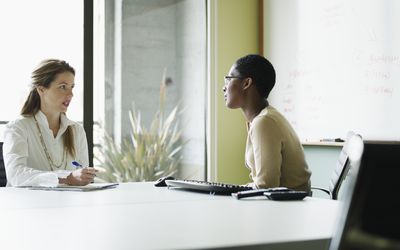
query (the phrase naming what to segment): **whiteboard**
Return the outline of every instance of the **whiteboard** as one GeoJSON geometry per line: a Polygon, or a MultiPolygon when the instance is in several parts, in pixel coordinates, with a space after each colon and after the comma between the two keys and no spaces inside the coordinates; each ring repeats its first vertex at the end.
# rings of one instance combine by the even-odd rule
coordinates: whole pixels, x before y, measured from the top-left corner
{"type": "Polygon", "coordinates": [[[269,98],[270,103],[283,113],[296,130],[302,141],[312,141],[324,138],[345,138],[348,130],[352,130],[362,135],[365,139],[400,140],[400,0],[301,0],[297,1],[279,0],[264,0],[264,35],[263,40],[264,54],[274,65],[277,75],[277,82],[269,98]]]}

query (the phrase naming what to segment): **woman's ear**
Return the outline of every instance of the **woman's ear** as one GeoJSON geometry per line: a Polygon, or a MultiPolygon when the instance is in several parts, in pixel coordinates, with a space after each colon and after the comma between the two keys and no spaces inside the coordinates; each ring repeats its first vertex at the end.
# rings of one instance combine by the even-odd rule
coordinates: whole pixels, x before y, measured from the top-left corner
{"type": "Polygon", "coordinates": [[[43,86],[39,86],[35,88],[37,89],[36,90],[40,96],[43,92],[44,94],[45,88],[43,86]]]}
{"type": "Polygon", "coordinates": [[[252,83],[253,85],[252,78],[248,77],[244,79],[243,82],[243,90],[245,90],[251,87],[252,83]]]}

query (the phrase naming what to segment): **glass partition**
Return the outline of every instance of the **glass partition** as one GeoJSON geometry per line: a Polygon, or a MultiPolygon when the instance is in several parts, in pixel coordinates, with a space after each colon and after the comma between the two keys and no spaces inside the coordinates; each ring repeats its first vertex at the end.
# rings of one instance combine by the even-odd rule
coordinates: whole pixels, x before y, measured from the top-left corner
{"type": "Polygon", "coordinates": [[[108,160],[105,165],[112,167],[112,174],[126,176],[107,180],[120,181],[131,181],[152,180],[162,175],[174,173],[175,177],[204,179],[205,169],[205,117],[206,85],[206,2],[194,0],[177,0],[127,1],[95,1],[95,35],[94,118],[97,125],[95,132],[95,165],[108,160]],[[111,149],[104,138],[106,133],[111,141],[117,149],[111,149]],[[177,171],[165,171],[165,164],[174,165],[177,171]],[[168,120],[168,116],[173,112],[174,108],[178,108],[173,120],[168,120]],[[157,124],[163,124],[155,134],[153,127],[157,124]],[[161,133],[165,133],[166,143],[162,143],[161,133]],[[130,117],[131,111],[135,111],[135,117],[130,117]],[[132,122],[136,126],[136,130],[132,130],[132,122]],[[148,139],[158,134],[158,138],[148,139]],[[180,136],[175,141],[172,136],[180,136]],[[111,155],[117,159],[112,162],[111,155]],[[142,140],[148,138],[147,144],[142,140]],[[171,128],[165,128],[170,123],[171,128]],[[132,169],[126,171],[127,166],[132,169]],[[157,116],[161,111],[163,115],[157,116]],[[172,158],[176,160],[174,164],[172,158]]]}

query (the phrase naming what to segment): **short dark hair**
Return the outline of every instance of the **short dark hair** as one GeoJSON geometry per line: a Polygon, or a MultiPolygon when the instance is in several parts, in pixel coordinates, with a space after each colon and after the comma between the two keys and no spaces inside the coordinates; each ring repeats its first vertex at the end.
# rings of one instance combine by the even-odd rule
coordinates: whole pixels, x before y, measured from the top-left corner
{"type": "Polygon", "coordinates": [[[273,66],[270,61],[268,61],[265,57],[255,54],[250,54],[245,56],[238,59],[235,63],[235,67],[236,69],[242,77],[248,77],[252,78],[252,79],[255,84],[258,91],[261,97],[267,98],[275,84],[276,79],[276,75],[275,70],[273,66]]]}

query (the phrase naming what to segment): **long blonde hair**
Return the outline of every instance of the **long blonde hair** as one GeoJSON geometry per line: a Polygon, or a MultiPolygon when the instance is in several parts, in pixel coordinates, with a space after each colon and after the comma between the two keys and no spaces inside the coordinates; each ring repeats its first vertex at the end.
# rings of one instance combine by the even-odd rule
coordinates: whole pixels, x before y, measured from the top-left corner
{"type": "MultiPolygon", "coordinates": [[[[51,84],[59,73],[69,72],[75,75],[75,70],[66,61],[54,59],[48,59],[42,61],[38,66],[32,73],[31,77],[32,81],[32,88],[21,110],[21,115],[26,116],[33,116],[40,110],[41,102],[40,97],[37,91],[37,87],[41,86],[45,88],[49,88],[51,84]]],[[[75,157],[75,152],[73,132],[72,127],[69,126],[63,136],[64,146],[69,154],[73,157],[75,157]]]]}

